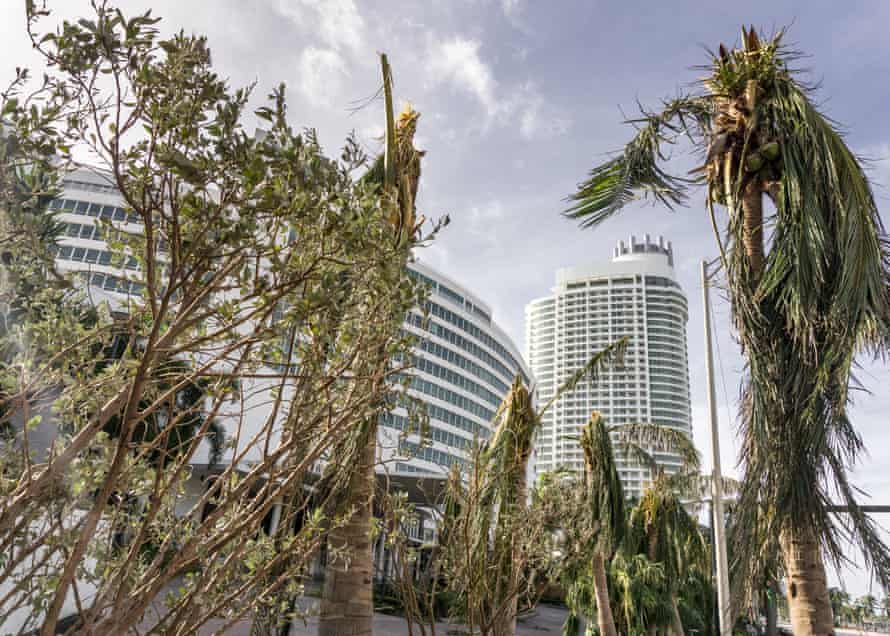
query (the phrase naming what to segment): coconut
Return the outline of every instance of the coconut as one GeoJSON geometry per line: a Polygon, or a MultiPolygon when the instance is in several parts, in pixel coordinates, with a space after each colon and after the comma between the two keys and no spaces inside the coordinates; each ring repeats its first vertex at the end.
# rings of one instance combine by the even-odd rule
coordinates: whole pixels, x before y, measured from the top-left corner
{"type": "Polygon", "coordinates": [[[745,163],[745,167],[747,171],[751,172],[755,172],[759,170],[763,165],[763,157],[758,153],[752,153],[746,157],[745,163]]]}
{"type": "Polygon", "coordinates": [[[778,142],[773,141],[763,145],[760,150],[761,154],[768,160],[771,161],[776,160],[779,156],[780,152],[780,148],[778,142]]]}

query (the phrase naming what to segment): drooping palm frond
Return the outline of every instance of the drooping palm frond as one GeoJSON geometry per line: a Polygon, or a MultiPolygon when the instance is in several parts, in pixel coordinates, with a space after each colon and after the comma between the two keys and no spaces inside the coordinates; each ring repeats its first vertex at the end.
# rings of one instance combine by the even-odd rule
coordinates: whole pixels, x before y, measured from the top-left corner
{"type": "Polygon", "coordinates": [[[648,558],[662,564],[668,577],[670,586],[676,586],[691,563],[706,560],[707,551],[696,520],[688,513],[679,497],[672,487],[667,476],[661,476],[645,492],[631,514],[630,525],[640,527],[643,532],[639,536],[645,540],[645,545],[641,547],[646,551],[648,558]]]}
{"type": "Polygon", "coordinates": [[[666,573],[662,564],[651,561],[643,554],[619,552],[612,562],[610,572],[611,589],[615,594],[616,620],[621,627],[620,633],[637,636],[645,634],[649,625],[667,625],[670,620],[670,604],[666,573]]]}
{"type": "Polygon", "coordinates": [[[663,148],[673,144],[679,136],[698,133],[710,116],[706,100],[695,96],[682,96],[665,103],[661,113],[642,112],[642,118],[628,122],[637,126],[637,134],[618,155],[591,170],[587,178],[569,198],[572,204],[564,214],[569,218],[580,221],[582,227],[595,226],[612,216],[629,203],[649,196],[670,208],[684,203],[690,179],[671,174],[659,165],[668,159],[663,148]]]}
{"type": "Polygon", "coordinates": [[[525,474],[527,462],[530,455],[538,420],[534,411],[530,392],[525,386],[521,376],[517,375],[511,388],[499,409],[494,432],[481,458],[486,474],[486,486],[483,492],[483,501],[490,503],[497,499],[514,501],[517,494],[515,490],[520,476],[525,474]]]}
{"type": "Polygon", "coordinates": [[[599,526],[594,549],[602,554],[608,560],[623,537],[625,526],[624,492],[613,454],[611,437],[603,419],[599,413],[594,412],[582,431],[579,443],[585,458],[585,471],[582,483],[586,501],[591,513],[599,526]]]}
{"type": "MultiPolygon", "coordinates": [[[[762,560],[774,546],[754,543],[773,537],[789,526],[815,529],[835,565],[846,559],[844,545],[848,539],[858,544],[881,580],[890,582],[890,555],[873,522],[860,512],[846,471],[864,451],[861,439],[846,415],[852,366],[862,347],[885,348],[890,327],[890,261],[886,234],[862,165],[845,143],[835,124],[813,105],[808,91],[787,69],[780,49],[774,49],[776,71],[759,79],[756,117],[756,144],[778,143],[779,154],[763,187],[776,205],[771,246],[759,271],[741,248],[729,251],[729,289],[741,341],[748,359],[749,378],[744,387],[742,405],[742,462],[746,475],[738,506],[739,523],[756,530],[741,538],[736,560],[762,560]],[[837,495],[852,513],[838,519],[828,511],[837,495]]],[[[730,218],[729,239],[738,247],[746,240],[742,214],[730,218]]],[[[736,181],[752,178],[739,171],[736,181]]]]}
{"type": "Polygon", "coordinates": [[[741,462],[745,475],[736,509],[735,560],[751,563],[771,557],[779,532],[793,530],[813,532],[835,563],[845,560],[843,545],[850,539],[862,549],[867,563],[885,585],[890,585],[890,551],[868,517],[860,512],[847,472],[865,449],[847,414],[851,369],[859,352],[885,352],[890,342],[890,246],[863,167],[832,120],[821,112],[793,64],[800,56],[783,44],[783,32],[764,38],[752,27],[743,29],[741,46],[730,51],[722,46],[712,56],[700,93],[667,105],[662,113],[643,117],[635,137],[619,156],[596,167],[571,198],[573,205],[565,214],[587,227],[600,224],[633,200],[648,196],[670,207],[683,202],[686,183],[662,169],[663,151],[685,130],[705,161],[701,171],[708,190],[706,201],[726,269],[734,322],[747,362],[740,421],[741,462]],[[723,205],[728,213],[725,227],[718,227],[713,205],[723,205]],[[836,498],[852,513],[838,518],[829,511],[836,498]],[[766,197],[775,205],[775,215],[763,212],[766,197]]]}
{"type": "Polygon", "coordinates": [[[614,435],[616,445],[623,452],[650,469],[652,479],[662,471],[655,454],[659,453],[668,453],[680,455],[683,472],[698,473],[700,465],[700,455],[688,434],[675,428],[652,423],[631,423],[612,426],[609,430],[614,435]]]}

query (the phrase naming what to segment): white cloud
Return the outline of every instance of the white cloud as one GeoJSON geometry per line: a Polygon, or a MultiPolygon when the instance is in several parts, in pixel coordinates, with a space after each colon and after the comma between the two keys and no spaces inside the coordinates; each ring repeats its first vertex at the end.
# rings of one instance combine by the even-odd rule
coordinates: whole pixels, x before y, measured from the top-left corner
{"type": "Polygon", "coordinates": [[[365,22],[353,0],[279,0],[279,10],[300,27],[312,31],[328,47],[337,51],[347,49],[353,52],[358,52],[364,49],[365,35],[365,22]]]}
{"type": "Polygon", "coordinates": [[[504,13],[507,18],[512,19],[518,16],[522,8],[522,0],[501,0],[501,6],[504,13]]]}
{"type": "Polygon", "coordinates": [[[480,53],[481,45],[478,41],[457,36],[443,41],[432,41],[428,49],[428,67],[432,83],[446,83],[474,97],[484,109],[486,115],[485,128],[493,122],[503,125],[515,122],[522,137],[528,140],[557,136],[566,133],[571,123],[568,118],[555,112],[546,102],[542,94],[532,82],[502,89],[495,78],[491,67],[482,58],[480,53]]]}
{"type": "Polygon", "coordinates": [[[341,56],[334,50],[309,47],[302,52],[299,61],[299,89],[309,102],[317,106],[324,106],[332,104],[336,96],[340,93],[346,73],[346,66],[341,56]]]}
{"type": "Polygon", "coordinates": [[[478,248],[487,250],[499,247],[501,242],[497,228],[502,226],[506,214],[505,205],[499,200],[493,199],[481,205],[469,206],[468,215],[465,219],[460,218],[455,220],[462,223],[467,229],[469,234],[479,241],[478,248]]]}
{"type": "Polygon", "coordinates": [[[554,112],[548,108],[542,95],[533,84],[527,83],[519,89],[513,99],[516,109],[519,114],[519,130],[522,137],[528,140],[558,136],[565,134],[571,126],[571,120],[567,117],[554,112]]]}
{"type": "Polygon", "coordinates": [[[503,203],[498,200],[492,200],[481,206],[472,206],[470,209],[470,226],[473,231],[490,231],[492,226],[488,225],[505,217],[505,211],[503,203]]]}
{"type": "Polygon", "coordinates": [[[429,68],[433,81],[446,81],[455,87],[471,94],[484,106],[489,116],[494,116],[500,107],[495,96],[496,84],[490,67],[482,61],[479,52],[481,43],[457,36],[448,40],[437,42],[431,45],[429,53],[429,68]]]}

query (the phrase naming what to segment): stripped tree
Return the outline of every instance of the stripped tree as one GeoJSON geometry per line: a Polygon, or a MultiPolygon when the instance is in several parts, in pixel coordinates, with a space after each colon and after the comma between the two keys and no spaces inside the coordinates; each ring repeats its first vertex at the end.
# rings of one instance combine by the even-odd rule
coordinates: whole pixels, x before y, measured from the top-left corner
{"type": "Polygon", "coordinates": [[[845,560],[845,540],[853,540],[883,584],[890,584],[890,555],[874,524],[859,508],[847,469],[863,452],[862,440],[847,414],[852,365],[858,352],[884,350],[890,325],[890,250],[873,194],[861,163],[845,143],[835,124],[820,112],[792,65],[800,56],[783,45],[783,32],[764,40],[752,28],[742,30],[741,46],[731,50],[722,45],[711,56],[700,92],[668,100],[661,112],[645,113],[633,123],[638,133],[619,155],[594,168],[575,194],[567,216],[596,227],[638,198],[648,196],[670,207],[685,202],[687,186],[697,181],[706,185],[706,204],[721,252],[736,329],[748,364],[741,409],[741,462],[745,476],[740,493],[733,541],[736,571],[750,584],[759,577],[751,569],[770,557],[769,549],[778,537],[784,564],[794,633],[821,636],[834,633],[823,554],[837,564],[845,560]],[[687,138],[706,158],[695,178],[674,175],[664,168],[666,147],[687,138]],[[836,519],[830,510],[836,496],[851,512],[836,519]],[[724,207],[726,214],[722,232],[715,205],[724,207]],[[764,213],[765,202],[775,208],[775,214],[764,213]]]}

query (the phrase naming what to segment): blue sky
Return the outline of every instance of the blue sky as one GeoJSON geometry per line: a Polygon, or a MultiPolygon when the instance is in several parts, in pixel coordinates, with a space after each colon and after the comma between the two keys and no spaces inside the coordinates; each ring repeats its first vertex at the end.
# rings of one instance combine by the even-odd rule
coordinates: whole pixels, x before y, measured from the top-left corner
{"type": "MultiPolygon", "coordinates": [[[[700,73],[692,68],[707,61],[705,49],[736,42],[742,22],[769,31],[790,24],[788,40],[810,56],[804,61],[824,111],[843,125],[850,146],[871,159],[877,197],[884,214],[890,213],[890,41],[886,38],[890,1],[749,1],[745,3],[623,1],[440,0],[436,2],[335,0],[129,0],[117,3],[130,13],[153,7],[167,33],[180,28],[208,35],[217,69],[236,86],[256,81],[256,103],[279,81],[288,85],[293,125],[315,127],[331,154],[353,129],[370,151],[377,152],[382,129],[379,102],[354,112],[354,106],[374,94],[379,85],[376,52],[389,53],[399,98],[410,101],[422,114],[417,143],[426,150],[419,207],[429,218],[448,213],[453,222],[420,257],[478,294],[493,306],[495,319],[523,346],[523,307],[529,300],[548,293],[558,267],[605,260],[616,240],[649,232],[673,240],[679,278],[690,300],[689,343],[694,432],[708,468],[710,444],[706,418],[699,260],[716,256],[715,242],[698,192],[687,207],[673,212],[640,204],[594,231],[581,231],[559,216],[567,196],[587,170],[629,139],[623,116],[635,114],[637,100],[648,106],[693,86],[700,73]]],[[[856,481],[879,503],[890,504],[890,432],[885,419],[890,407],[888,366],[868,363],[859,376],[871,394],[858,396],[852,412],[871,454],[855,470],[856,481]]],[[[732,425],[742,363],[731,335],[726,304],[715,298],[722,375],[718,377],[724,467],[734,467],[737,449],[732,425]]],[[[5,0],[0,8],[0,37],[4,43],[0,78],[12,78],[14,66],[36,64],[23,31],[22,1],[5,0]]],[[[87,0],[57,0],[49,5],[65,17],[89,11],[87,0]]],[[[843,577],[853,595],[867,592],[867,575],[852,568],[843,577]]],[[[693,160],[679,147],[675,165],[682,170],[693,160]]]]}

